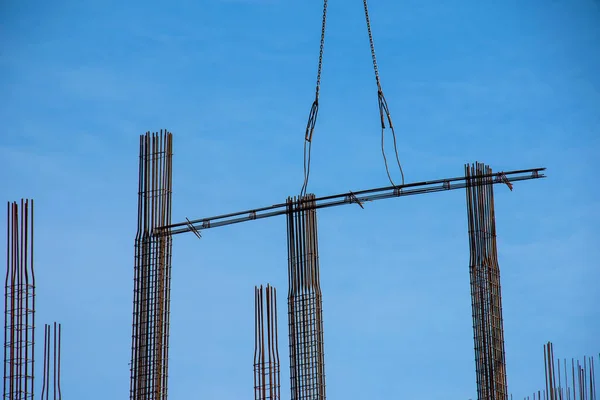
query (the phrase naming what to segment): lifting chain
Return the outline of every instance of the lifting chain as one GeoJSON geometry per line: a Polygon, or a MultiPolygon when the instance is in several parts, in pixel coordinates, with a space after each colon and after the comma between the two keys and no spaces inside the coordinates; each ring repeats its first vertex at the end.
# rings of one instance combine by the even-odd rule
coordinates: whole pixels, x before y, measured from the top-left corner
{"type": "MultiPolygon", "coordinates": [[[[304,182],[300,194],[302,196],[306,194],[310,170],[312,140],[318,114],[323,55],[324,49],[327,15],[328,0],[324,0],[323,9],[321,35],[316,84],[315,99],[311,107],[305,133],[304,152],[304,182]]],[[[388,178],[393,186],[396,186],[391,177],[388,166],[384,148],[384,133],[386,126],[386,119],[392,134],[396,159],[399,167],[402,179],[402,184],[404,184],[404,174],[399,159],[397,148],[395,131],[393,125],[387,102],[383,93],[381,86],[372,33],[370,19],[368,9],[367,0],[363,0],[365,14],[369,39],[372,58],[378,93],[378,102],[382,129],[381,134],[381,143],[382,153],[388,178]]]]}
{"type": "Polygon", "coordinates": [[[310,173],[310,166],[312,142],[312,138],[318,114],[319,102],[319,98],[321,79],[323,54],[324,50],[328,0],[324,0],[322,19],[320,46],[315,95],[315,99],[311,107],[306,129],[304,147],[304,181],[300,195],[302,196],[306,194],[307,186],[310,173]]]}
{"type": "Polygon", "coordinates": [[[368,8],[367,0],[363,0],[366,21],[374,70],[378,93],[378,103],[380,114],[381,128],[381,148],[387,175],[392,186],[396,186],[391,177],[388,166],[384,148],[384,135],[386,126],[385,122],[386,118],[392,134],[396,160],[401,174],[401,184],[404,185],[404,173],[399,158],[395,130],[392,121],[390,112],[384,95],[381,86],[378,67],[376,57],[374,44],[368,8]]]}

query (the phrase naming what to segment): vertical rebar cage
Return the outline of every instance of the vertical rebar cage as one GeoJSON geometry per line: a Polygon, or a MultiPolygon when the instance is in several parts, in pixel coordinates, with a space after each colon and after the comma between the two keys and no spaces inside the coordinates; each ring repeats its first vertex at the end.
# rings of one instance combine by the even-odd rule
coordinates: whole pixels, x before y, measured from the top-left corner
{"type": "Polygon", "coordinates": [[[287,217],[288,241],[288,273],[289,281],[288,304],[290,360],[291,400],[322,400],[326,399],[325,386],[322,298],[320,285],[316,210],[314,208],[315,202],[313,193],[302,197],[287,199],[288,212],[287,217]]]}
{"type": "Polygon", "coordinates": [[[15,399],[24,400],[33,399],[34,393],[34,344],[35,322],[35,283],[33,253],[33,200],[21,200],[20,209],[16,202],[8,203],[7,220],[7,268],[5,278],[5,329],[4,352],[4,399],[15,399]]]}
{"type": "Polygon", "coordinates": [[[467,204],[469,226],[470,258],[470,279],[472,302],[473,323],[478,400],[508,400],[505,359],[500,276],[497,254],[493,190],[491,167],[476,162],[474,166],[465,165],[467,204]]]}
{"type": "Polygon", "coordinates": [[[280,400],[280,365],[278,345],[277,311],[276,294],[276,289],[267,284],[265,294],[262,286],[255,288],[255,341],[254,364],[254,386],[255,400],[280,400]]]}
{"type": "Polygon", "coordinates": [[[172,179],[172,134],[161,129],[160,133],[147,133],[140,137],[139,189],[138,198],[138,223],[135,246],[133,321],[130,389],[130,400],[167,400],[168,355],[172,242],[170,235],[157,235],[156,229],[171,223],[172,179]]]}

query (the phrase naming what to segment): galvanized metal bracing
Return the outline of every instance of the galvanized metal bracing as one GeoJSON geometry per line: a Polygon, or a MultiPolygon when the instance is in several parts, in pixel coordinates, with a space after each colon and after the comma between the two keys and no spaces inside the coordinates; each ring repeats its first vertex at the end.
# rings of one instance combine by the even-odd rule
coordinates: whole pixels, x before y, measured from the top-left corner
{"type": "Polygon", "coordinates": [[[280,364],[278,346],[277,312],[276,293],[276,289],[268,285],[266,286],[266,294],[264,297],[263,286],[259,288],[255,287],[255,341],[254,364],[254,386],[255,400],[280,400],[280,364]]]}
{"type": "Polygon", "coordinates": [[[16,399],[23,400],[34,399],[34,344],[35,322],[35,281],[33,255],[33,200],[21,200],[20,211],[17,202],[8,204],[7,219],[7,268],[5,278],[5,321],[4,328],[5,332],[4,349],[4,399],[16,399]]]}
{"type": "Polygon", "coordinates": [[[291,400],[322,400],[326,398],[325,383],[322,302],[319,271],[316,210],[314,208],[315,195],[310,194],[299,198],[288,198],[287,203],[288,253],[289,257],[288,264],[289,289],[288,294],[288,307],[290,354],[291,400]]]}
{"type": "Polygon", "coordinates": [[[476,369],[478,400],[508,400],[503,329],[500,276],[496,244],[496,235],[492,179],[490,167],[477,163],[471,166],[465,165],[467,181],[466,187],[470,245],[470,273],[476,369]]]}
{"type": "Polygon", "coordinates": [[[133,322],[130,385],[130,400],[167,400],[167,395],[169,323],[172,240],[170,234],[158,237],[153,234],[155,228],[171,224],[172,176],[172,134],[161,129],[160,133],[147,133],[140,138],[139,192],[138,197],[138,225],[135,244],[133,322]]]}

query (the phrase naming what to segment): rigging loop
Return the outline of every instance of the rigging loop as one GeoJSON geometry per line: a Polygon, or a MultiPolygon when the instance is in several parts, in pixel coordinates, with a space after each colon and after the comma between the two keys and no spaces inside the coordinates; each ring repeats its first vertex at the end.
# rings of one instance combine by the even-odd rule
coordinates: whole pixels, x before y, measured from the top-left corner
{"type": "Polygon", "coordinates": [[[318,95],[312,105],[309,116],[306,129],[304,145],[304,180],[302,188],[300,194],[302,196],[306,193],[310,171],[311,152],[312,144],[312,137],[317,118],[318,112],[318,95]]]}
{"type": "Polygon", "coordinates": [[[384,135],[386,127],[386,120],[392,134],[395,155],[396,159],[401,175],[401,185],[404,185],[405,182],[403,169],[400,162],[397,147],[397,143],[395,131],[392,121],[391,115],[389,111],[386,99],[381,90],[379,90],[378,95],[378,102],[380,114],[381,126],[381,143],[382,153],[386,170],[387,175],[390,182],[392,186],[396,186],[391,177],[389,170],[385,153],[384,144],[384,135]]]}

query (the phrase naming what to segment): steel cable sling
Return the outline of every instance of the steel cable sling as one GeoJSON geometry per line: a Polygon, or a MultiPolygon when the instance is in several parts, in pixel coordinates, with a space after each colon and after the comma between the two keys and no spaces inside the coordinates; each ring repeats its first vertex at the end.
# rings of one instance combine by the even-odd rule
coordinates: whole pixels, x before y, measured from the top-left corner
{"type": "MultiPolygon", "coordinates": [[[[321,35],[316,84],[315,99],[311,107],[305,133],[304,150],[304,179],[301,191],[299,196],[304,196],[306,193],[310,172],[312,140],[318,114],[321,77],[324,46],[327,17],[328,0],[324,0],[321,35]]],[[[384,147],[384,136],[386,125],[386,119],[392,134],[395,154],[402,178],[401,184],[404,185],[404,175],[397,149],[396,136],[387,102],[383,93],[381,86],[372,33],[370,19],[368,9],[367,0],[363,0],[367,28],[378,93],[378,105],[380,114],[381,128],[381,143],[382,153],[387,175],[392,186],[396,186],[391,177],[389,170],[384,147]]]]}

